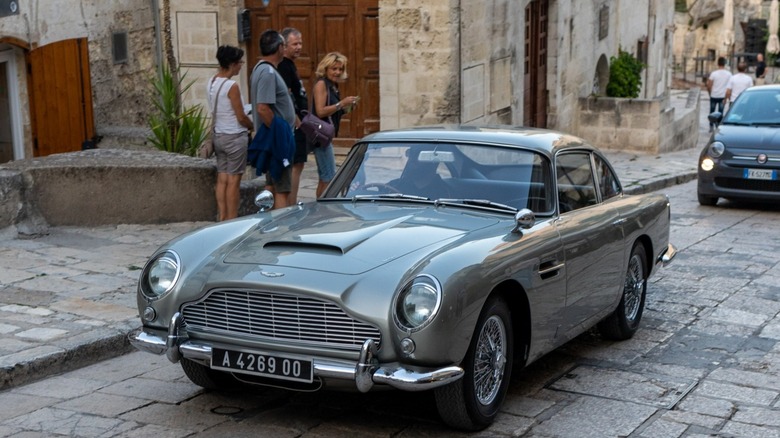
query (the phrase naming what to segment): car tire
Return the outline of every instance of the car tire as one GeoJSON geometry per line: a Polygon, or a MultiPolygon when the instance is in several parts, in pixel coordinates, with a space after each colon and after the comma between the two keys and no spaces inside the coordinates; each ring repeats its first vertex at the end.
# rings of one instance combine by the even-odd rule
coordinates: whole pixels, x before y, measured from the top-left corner
{"type": "Polygon", "coordinates": [[[511,317],[507,304],[503,299],[495,297],[488,300],[480,316],[470,345],[461,365],[465,370],[464,377],[453,383],[434,390],[437,409],[443,421],[451,427],[463,430],[474,431],[483,429],[492,423],[502,404],[508,388],[513,364],[513,334],[511,317]]]}
{"type": "Polygon", "coordinates": [[[718,201],[718,197],[708,196],[700,194],[698,194],[698,201],[700,205],[705,206],[714,206],[716,205],[718,201]]]}
{"type": "Polygon", "coordinates": [[[612,314],[598,324],[599,331],[606,338],[614,340],[625,340],[631,338],[639,327],[645,303],[647,282],[647,258],[644,246],[641,242],[637,242],[632,249],[628,262],[627,271],[624,280],[622,295],[619,304],[612,314]]]}
{"type": "Polygon", "coordinates": [[[217,390],[225,390],[232,389],[237,385],[237,381],[231,374],[226,372],[216,371],[204,365],[188,359],[181,359],[180,364],[185,374],[192,383],[206,389],[217,390]]]}

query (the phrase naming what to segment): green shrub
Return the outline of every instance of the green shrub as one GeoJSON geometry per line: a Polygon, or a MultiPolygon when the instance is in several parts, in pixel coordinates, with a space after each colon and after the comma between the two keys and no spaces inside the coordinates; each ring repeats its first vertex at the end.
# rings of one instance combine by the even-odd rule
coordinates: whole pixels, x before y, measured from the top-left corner
{"type": "Polygon", "coordinates": [[[156,76],[150,80],[153,89],[152,102],[156,110],[149,118],[149,125],[153,134],[149,137],[150,142],[159,150],[192,156],[196,155],[198,147],[206,137],[211,124],[204,115],[202,106],[198,104],[190,107],[184,107],[181,102],[181,96],[193,85],[194,80],[181,87],[187,73],[181,74],[181,79],[177,80],[168,67],[164,66],[156,76]]]}
{"type": "Polygon", "coordinates": [[[610,57],[610,73],[609,80],[606,91],[608,97],[633,98],[638,97],[641,89],[641,72],[645,65],[635,58],[629,53],[619,49],[619,57],[610,57]]]}

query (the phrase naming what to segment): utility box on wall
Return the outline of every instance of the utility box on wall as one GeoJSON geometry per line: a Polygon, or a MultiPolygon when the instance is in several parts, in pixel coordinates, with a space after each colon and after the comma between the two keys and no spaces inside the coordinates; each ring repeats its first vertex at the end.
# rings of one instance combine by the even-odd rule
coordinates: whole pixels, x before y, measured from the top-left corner
{"type": "Polygon", "coordinates": [[[19,0],[0,0],[0,17],[15,15],[19,14],[19,0]]]}

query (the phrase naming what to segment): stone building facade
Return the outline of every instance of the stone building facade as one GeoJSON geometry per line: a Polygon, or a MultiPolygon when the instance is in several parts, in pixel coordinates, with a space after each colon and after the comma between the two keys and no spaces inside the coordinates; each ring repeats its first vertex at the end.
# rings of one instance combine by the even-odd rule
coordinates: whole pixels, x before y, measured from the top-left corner
{"type": "MultiPolygon", "coordinates": [[[[378,0],[379,17],[380,125],[382,129],[437,123],[498,124],[528,124],[529,107],[544,117],[532,119],[551,128],[580,135],[600,146],[649,151],[653,146],[614,143],[615,138],[593,138],[581,119],[581,101],[603,93],[608,77],[609,59],[621,49],[639,57],[647,66],[642,73],[641,99],[655,100],[663,112],[670,84],[673,31],[673,0],[602,0],[591,2],[572,0],[378,0]],[[542,71],[530,89],[535,89],[534,105],[529,105],[529,74],[542,71]],[[537,56],[529,60],[529,46],[537,56]],[[534,21],[529,24],[528,16],[533,11],[534,21]]],[[[149,80],[167,54],[166,36],[170,34],[170,49],[189,79],[196,82],[185,97],[186,104],[205,103],[204,82],[216,70],[215,54],[218,44],[247,45],[239,40],[236,18],[244,3],[240,0],[135,0],[109,1],[57,0],[21,0],[19,14],[0,17],[0,67],[8,71],[8,83],[15,83],[19,96],[9,121],[20,140],[14,144],[15,158],[31,157],[25,59],[28,52],[57,40],[86,37],[88,43],[95,130],[104,140],[143,144],[150,107],[149,80]],[[127,59],[118,63],[115,57],[116,34],[125,34],[127,59]],[[165,25],[164,6],[170,6],[170,29],[165,25]]],[[[239,80],[245,84],[247,71],[242,71],[239,80]]]]}
{"type": "Polygon", "coordinates": [[[685,69],[686,76],[702,82],[706,79],[702,76],[717,68],[716,59],[722,56],[728,58],[732,64],[736,61],[730,58],[735,54],[744,53],[746,36],[742,25],[747,24],[750,19],[769,19],[769,1],[755,0],[733,0],[733,41],[732,45],[727,45],[724,36],[724,9],[726,5],[726,0],[687,0],[688,11],[684,12],[675,12],[674,22],[676,28],[673,46],[673,50],[675,61],[675,68],[680,72],[685,69]],[[698,73],[699,77],[693,76],[698,73]]]}
{"type": "MultiPolygon", "coordinates": [[[[14,91],[7,103],[5,117],[0,109],[0,124],[14,135],[12,150],[15,158],[33,157],[33,152],[28,87],[27,56],[35,50],[60,41],[84,38],[88,43],[89,65],[94,121],[99,136],[139,136],[144,131],[149,105],[149,79],[158,63],[155,57],[155,16],[152,12],[152,0],[95,1],[65,0],[19,0],[17,14],[0,16],[0,74],[14,91]],[[117,37],[126,40],[126,57],[120,61],[114,60],[114,42],[117,37]]],[[[50,126],[41,129],[57,129],[50,126]]]]}

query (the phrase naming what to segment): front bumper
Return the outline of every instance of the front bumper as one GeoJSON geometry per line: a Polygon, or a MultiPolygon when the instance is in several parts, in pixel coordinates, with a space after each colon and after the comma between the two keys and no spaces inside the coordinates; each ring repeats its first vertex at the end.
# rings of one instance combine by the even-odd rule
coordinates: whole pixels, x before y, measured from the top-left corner
{"type": "Polygon", "coordinates": [[[745,169],[752,168],[778,171],[770,167],[751,164],[747,161],[733,164],[733,160],[726,162],[716,161],[715,167],[709,171],[705,171],[700,168],[698,172],[697,183],[697,191],[699,195],[732,199],[739,199],[763,201],[775,201],[780,200],[780,180],[764,180],[746,179],[745,174],[745,169]]]}
{"type": "MultiPolygon", "coordinates": [[[[352,380],[360,392],[367,392],[376,384],[385,384],[404,391],[422,391],[446,385],[463,377],[464,370],[456,366],[431,369],[423,371],[413,370],[397,365],[388,366],[379,364],[376,358],[376,344],[369,339],[363,343],[357,363],[341,360],[314,358],[312,362],[314,375],[324,379],[352,380]]],[[[133,346],[142,351],[159,355],[165,354],[171,362],[175,363],[184,358],[211,364],[212,346],[205,342],[190,340],[182,328],[182,318],[178,312],[171,319],[167,336],[160,332],[142,327],[130,333],[127,337],[133,346]]]]}

